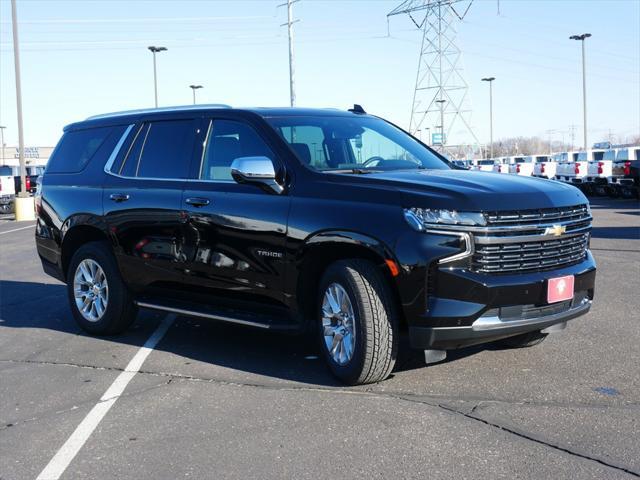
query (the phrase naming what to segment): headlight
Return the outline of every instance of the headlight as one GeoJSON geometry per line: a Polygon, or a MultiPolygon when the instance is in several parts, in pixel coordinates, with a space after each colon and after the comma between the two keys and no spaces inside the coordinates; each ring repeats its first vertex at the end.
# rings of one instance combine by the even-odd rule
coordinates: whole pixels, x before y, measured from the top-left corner
{"type": "Polygon", "coordinates": [[[421,231],[431,228],[446,228],[446,226],[486,226],[486,220],[483,214],[478,212],[459,212],[454,210],[434,209],[411,208],[409,209],[404,209],[404,216],[409,225],[416,230],[421,231]]]}

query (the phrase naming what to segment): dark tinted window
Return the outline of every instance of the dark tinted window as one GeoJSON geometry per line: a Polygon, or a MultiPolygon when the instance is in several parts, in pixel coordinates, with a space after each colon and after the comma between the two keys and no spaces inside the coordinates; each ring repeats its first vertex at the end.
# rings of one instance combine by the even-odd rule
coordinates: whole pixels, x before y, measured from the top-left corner
{"type": "Polygon", "coordinates": [[[47,173],[75,173],[83,170],[101,146],[113,131],[116,127],[104,127],[90,129],[71,131],[65,133],[60,141],[48,163],[47,169],[47,173]]]}
{"type": "Polygon", "coordinates": [[[235,158],[250,156],[264,156],[269,158],[273,161],[275,157],[270,149],[252,127],[240,122],[224,120],[215,120],[210,127],[199,178],[205,180],[232,181],[230,166],[235,158]]]}
{"type": "Polygon", "coordinates": [[[170,178],[186,178],[188,169],[189,158],[192,151],[195,134],[194,122],[190,120],[151,122],[143,146],[137,170],[137,177],[170,178]]]}
{"type": "Polygon", "coordinates": [[[149,126],[149,124],[143,124],[137,129],[131,145],[130,146],[119,172],[122,175],[130,177],[135,177],[137,172],[140,155],[142,151],[142,147],[145,141],[149,126]]]}

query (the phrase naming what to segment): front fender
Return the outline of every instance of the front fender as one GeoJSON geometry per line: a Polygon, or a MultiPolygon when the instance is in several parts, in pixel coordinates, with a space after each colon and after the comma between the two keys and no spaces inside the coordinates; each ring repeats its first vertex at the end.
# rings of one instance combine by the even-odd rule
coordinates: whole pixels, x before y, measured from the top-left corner
{"type": "Polygon", "coordinates": [[[343,245],[347,245],[364,248],[377,256],[383,261],[389,259],[396,261],[391,249],[380,240],[371,236],[356,231],[342,230],[325,230],[311,235],[306,238],[299,252],[299,259],[305,257],[310,249],[319,246],[325,246],[329,244],[343,245]]]}

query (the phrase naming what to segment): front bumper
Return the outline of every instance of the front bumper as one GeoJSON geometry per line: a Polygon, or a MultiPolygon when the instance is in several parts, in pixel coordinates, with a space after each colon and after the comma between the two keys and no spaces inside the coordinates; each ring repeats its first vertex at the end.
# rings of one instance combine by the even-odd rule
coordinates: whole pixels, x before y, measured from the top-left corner
{"type": "Polygon", "coordinates": [[[581,263],[555,270],[507,275],[496,275],[480,274],[457,268],[439,270],[436,274],[436,285],[426,302],[426,311],[407,318],[412,348],[448,350],[488,342],[531,331],[541,330],[586,314],[589,310],[594,294],[596,267],[590,251],[581,263]],[[549,305],[546,298],[548,279],[573,274],[575,281],[573,300],[549,305]]]}
{"type": "Polygon", "coordinates": [[[471,326],[437,327],[410,327],[411,344],[413,348],[443,350],[455,349],[467,346],[495,341],[503,338],[533,331],[543,330],[555,325],[564,323],[587,313],[591,307],[592,299],[587,296],[579,296],[571,302],[571,306],[564,311],[542,315],[538,317],[514,319],[506,318],[494,314],[484,315],[475,320],[471,326]]]}

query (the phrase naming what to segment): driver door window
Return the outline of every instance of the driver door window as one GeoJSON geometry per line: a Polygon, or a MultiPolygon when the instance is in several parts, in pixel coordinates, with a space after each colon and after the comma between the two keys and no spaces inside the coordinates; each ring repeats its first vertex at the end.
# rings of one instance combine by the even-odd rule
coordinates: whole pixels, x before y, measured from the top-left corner
{"type": "Polygon", "coordinates": [[[253,128],[246,124],[240,122],[228,120],[212,120],[209,125],[207,138],[198,179],[203,180],[229,182],[233,181],[231,174],[231,165],[236,158],[251,156],[263,156],[275,161],[275,155],[253,128]]]}

